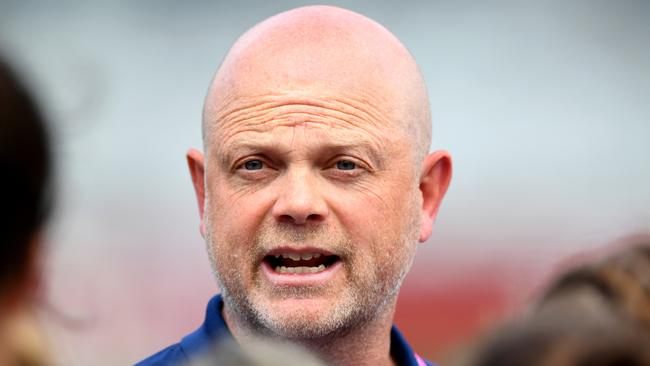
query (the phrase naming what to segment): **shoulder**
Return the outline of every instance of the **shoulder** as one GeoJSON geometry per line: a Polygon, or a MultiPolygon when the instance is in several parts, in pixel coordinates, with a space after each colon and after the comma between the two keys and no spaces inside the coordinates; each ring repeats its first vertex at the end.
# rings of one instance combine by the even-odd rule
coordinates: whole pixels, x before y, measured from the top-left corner
{"type": "Polygon", "coordinates": [[[406,340],[394,325],[391,330],[391,346],[390,350],[391,356],[395,362],[397,364],[401,366],[437,366],[433,363],[424,359],[414,352],[406,340]]]}
{"type": "Polygon", "coordinates": [[[160,351],[137,363],[133,366],[174,366],[179,365],[188,361],[187,357],[183,351],[179,342],[166,348],[160,351]]]}
{"type": "Polygon", "coordinates": [[[135,364],[135,366],[173,366],[183,364],[188,362],[190,358],[199,354],[212,344],[220,340],[232,338],[221,314],[222,299],[220,295],[215,295],[209,302],[207,308],[204,322],[198,329],[186,336],[180,342],[170,346],[135,364]]]}

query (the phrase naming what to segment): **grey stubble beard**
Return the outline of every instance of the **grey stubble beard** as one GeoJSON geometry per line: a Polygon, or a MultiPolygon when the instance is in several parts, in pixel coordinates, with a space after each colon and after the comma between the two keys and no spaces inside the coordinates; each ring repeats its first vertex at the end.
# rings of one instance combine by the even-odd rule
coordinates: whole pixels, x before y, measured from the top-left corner
{"type": "MultiPolygon", "coordinates": [[[[387,258],[389,270],[387,274],[381,266],[376,267],[372,276],[360,277],[354,275],[354,244],[343,235],[337,232],[337,239],[333,242],[329,239],[329,249],[338,254],[344,262],[344,269],[350,281],[342,293],[333,292],[327,296],[338,297],[333,309],[316,322],[306,314],[292,314],[289,320],[272,312],[263,299],[259,299],[264,288],[260,273],[253,273],[253,286],[260,291],[253,291],[253,295],[247,292],[243,285],[245,281],[237,266],[219,265],[227,262],[217,258],[217,245],[212,234],[212,225],[208,202],[206,200],[205,223],[205,240],[213,274],[222,293],[222,298],[233,316],[237,318],[237,323],[246,328],[247,332],[253,335],[286,339],[290,341],[316,343],[320,340],[329,340],[342,337],[372,321],[385,311],[387,305],[394,303],[401,284],[413,261],[415,250],[407,250],[387,258]]],[[[313,238],[331,238],[332,234],[325,229],[295,231],[273,227],[268,230],[262,230],[254,239],[254,243],[240,243],[240,245],[252,245],[245,258],[231,258],[231,263],[240,263],[246,261],[251,264],[254,272],[260,272],[259,257],[281,239],[285,242],[299,242],[313,238]]],[[[275,289],[273,295],[297,298],[306,298],[313,294],[322,294],[330,289],[325,286],[303,288],[285,288],[275,289]]],[[[407,222],[408,227],[403,230],[398,248],[411,248],[409,241],[416,240],[419,223],[418,217],[412,215],[407,222]]]]}

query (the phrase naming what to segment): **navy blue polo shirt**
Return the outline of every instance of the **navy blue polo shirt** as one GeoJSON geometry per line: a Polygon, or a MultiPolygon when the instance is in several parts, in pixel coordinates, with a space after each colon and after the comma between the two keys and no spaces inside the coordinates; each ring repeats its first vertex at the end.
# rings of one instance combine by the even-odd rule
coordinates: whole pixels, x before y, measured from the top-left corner
{"type": "MultiPolygon", "coordinates": [[[[209,302],[206,311],[205,321],[197,330],[183,338],[180,342],[172,345],[149,357],[134,365],[137,366],[177,366],[182,365],[188,362],[190,358],[197,356],[209,347],[219,341],[228,338],[233,338],[223,318],[221,310],[223,305],[223,301],[220,295],[216,295],[209,302]]],[[[424,360],[414,353],[411,348],[394,325],[391,330],[391,344],[390,352],[393,359],[399,366],[436,366],[431,363],[424,360]]]]}

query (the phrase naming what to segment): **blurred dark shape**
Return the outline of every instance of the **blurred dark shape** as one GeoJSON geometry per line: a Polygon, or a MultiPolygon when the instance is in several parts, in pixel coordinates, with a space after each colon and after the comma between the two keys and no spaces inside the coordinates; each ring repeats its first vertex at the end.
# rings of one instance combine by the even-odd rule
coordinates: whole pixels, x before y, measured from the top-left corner
{"type": "Polygon", "coordinates": [[[0,58],[0,170],[2,177],[0,184],[1,205],[0,210],[0,293],[5,294],[9,291],[15,290],[15,286],[21,286],[26,277],[31,253],[35,250],[32,246],[36,245],[34,237],[39,231],[50,208],[51,198],[49,188],[49,181],[51,170],[51,160],[45,123],[39,110],[23,85],[5,62],[0,58]]]}
{"type": "Polygon", "coordinates": [[[18,79],[16,75],[0,57],[0,173],[0,275],[0,366],[34,366],[47,364],[44,343],[31,310],[38,282],[39,269],[37,260],[41,247],[41,230],[51,206],[50,181],[51,159],[46,128],[43,118],[25,87],[18,79]]]}
{"type": "Polygon", "coordinates": [[[250,344],[244,349],[231,338],[229,338],[224,341],[217,343],[214,348],[191,361],[187,366],[325,366],[326,364],[306,349],[295,344],[280,341],[272,339],[266,339],[258,338],[250,341],[250,344]]]}
{"type": "Polygon", "coordinates": [[[588,263],[571,270],[554,281],[530,313],[509,323],[487,338],[468,364],[478,366],[631,366],[650,365],[650,245],[643,244],[629,247],[596,262],[588,263]]]}
{"type": "Polygon", "coordinates": [[[650,338],[637,328],[627,323],[595,318],[591,319],[576,317],[576,314],[569,311],[565,314],[561,313],[562,308],[556,308],[557,313],[536,314],[529,318],[514,322],[506,326],[489,338],[480,352],[477,361],[470,363],[476,366],[633,366],[650,365],[650,338]]]}
{"type": "Polygon", "coordinates": [[[583,292],[593,292],[592,296],[598,297],[615,312],[626,318],[630,321],[650,332],[650,244],[636,244],[614,253],[600,261],[581,266],[565,274],[552,284],[540,302],[539,307],[544,308],[558,298],[574,297],[583,292]]]}

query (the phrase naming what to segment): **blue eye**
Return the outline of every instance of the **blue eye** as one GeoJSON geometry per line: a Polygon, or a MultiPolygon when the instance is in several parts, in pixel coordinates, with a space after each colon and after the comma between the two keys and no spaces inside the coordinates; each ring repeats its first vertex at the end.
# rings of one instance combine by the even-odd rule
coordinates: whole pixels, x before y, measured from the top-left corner
{"type": "Polygon", "coordinates": [[[246,162],[245,162],[243,166],[246,170],[261,170],[263,167],[263,162],[260,160],[250,160],[246,162]]]}
{"type": "Polygon", "coordinates": [[[336,162],[336,168],[340,170],[353,170],[357,167],[355,163],[348,160],[340,160],[336,162]]]}

